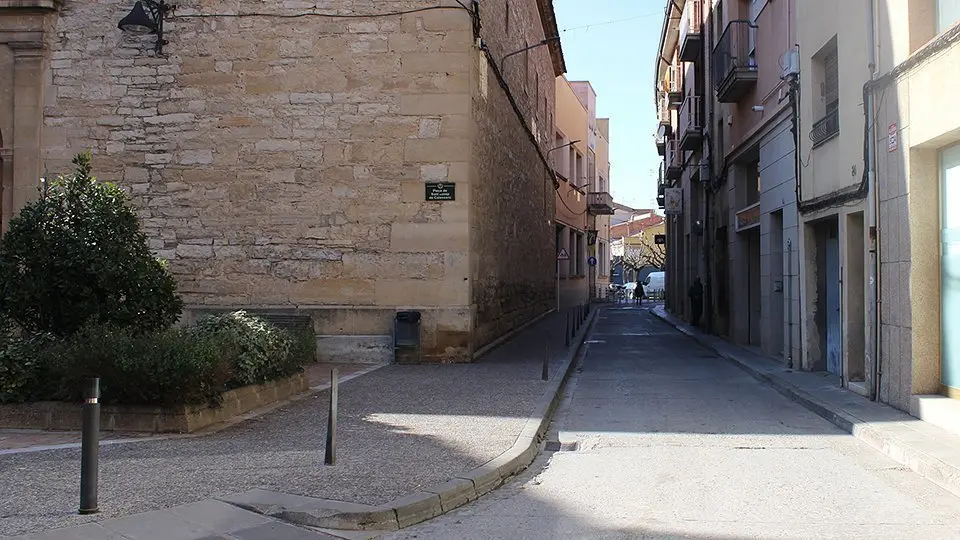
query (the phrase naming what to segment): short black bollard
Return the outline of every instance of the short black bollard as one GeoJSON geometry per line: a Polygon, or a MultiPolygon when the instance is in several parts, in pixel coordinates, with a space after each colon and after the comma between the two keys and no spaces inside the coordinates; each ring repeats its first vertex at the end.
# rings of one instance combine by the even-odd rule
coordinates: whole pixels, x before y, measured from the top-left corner
{"type": "Polygon", "coordinates": [[[81,459],[80,498],[79,513],[84,515],[98,513],[98,469],[99,447],[100,411],[99,396],[100,398],[99,378],[88,379],[84,394],[85,399],[82,408],[82,436],[81,459]]]}
{"type": "Polygon", "coordinates": [[[565,341],[565,347],[569,347],[571,340],[570,315],[568,311],[566,314],[565,341]]]}
{"type": "MultiPolygon", "coordinates": [[[[570,336],[571,340],[575,337],[577,330],[578,330],[576,321],[574,315],[574,319],[571,325],[570,330],[570,336]]],[[[571,314],[572,316],[575,314],[571,314]]]]}
{"type": "Polygon", "coordinates": [[[338,369],[332,368],[331,375],[330,394],[326,440],[325,455],[324,463],[327,465],[334,465],[336,460],[336,433],[337,421],[338,399],[338,369]]]}
{"type": "Polygon", "coordinates": [[[542,366],[542,370],[541,377],[543,381],[547,381],[549,378],[549,362],[548,347],[548,343],[544,343],[544,350],[542,366]]]}

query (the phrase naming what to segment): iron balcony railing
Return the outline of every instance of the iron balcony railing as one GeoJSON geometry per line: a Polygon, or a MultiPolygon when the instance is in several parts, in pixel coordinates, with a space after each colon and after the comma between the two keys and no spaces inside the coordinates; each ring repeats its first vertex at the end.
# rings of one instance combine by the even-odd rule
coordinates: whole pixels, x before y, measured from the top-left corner
{"type": "Polygon", "coordinates": [[[718,41],[713,53],[713,75],[716,89],[719,91],[729,79],[740,71],[746,71],[755,72],[758,68],[752,53],[754,44],[756,25],[747,20],[734,20],[729,23],[718,41]]]}
{"type": "Polygon", "coordinates": [[[687,0],[684,6],[680,21],[679,34],[679,40],[682,49],[687,42],[688,35],[699,39],[701,33],[701,29],[703,17],[702,12],[703,7],[702,0],[687,0]]]}
{"type": "Polygon", "coordinates": [[[608,215],[614,212],[612,195],[608,192],[590,192],[587,199],[588,203],[588,207],[593,214],[608,215]]]}
{"type": "Polygon", "coordinates": [[[657,105],[658,119],[661,124],[671,124],[671,114],[668,97],[665,93],[661,93],[657,105]]]}
{"type": "Polygon", "coordinates": [[[683,72],[680,65],[671,65],[668,66],[664,82],[664,88],[667,93],[668,105],[672,107],[678,106],[682,99],[682,92],[683,72]]]}
{"type": "Polygon", "coordinates": [[[688,95],[684,100],[681,106],[679,114],[679,123],[681,131],[681,137],[691,132],[699,136],[703,127],[700,118],[701,99],[700,96],[688,95]]]}
{"type": "Polygon", "coordinates": [[[674,138],[667,141],[665,154],[666,176],[667,180],[674,180],[680,177],[682,170],[682,159],[677,140],[678,139],[674,138]]]}
{"type": "Polygon", "coordinates": [[[814,148],[819,146],[839,135],[840,128],[839,123],[839,104],[837,100],[827,105],[827,114],[822,118],[814,123],[809,136],[814,148]]]}

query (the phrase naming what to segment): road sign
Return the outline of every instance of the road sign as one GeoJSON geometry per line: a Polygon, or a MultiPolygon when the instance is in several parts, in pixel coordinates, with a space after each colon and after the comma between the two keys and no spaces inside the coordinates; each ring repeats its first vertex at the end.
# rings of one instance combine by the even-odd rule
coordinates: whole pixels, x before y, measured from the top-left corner
{"type": "Polygon", "coordinates": [[[588,258],[588,264],[591,266],[596,266],[597,264],[597,258],[592,256],[588,258]]]}
{"type": "Polygon", "coordinates": [[[569,260],[569,255],[566,249],[562,247],[559,251],[557,256],[557,260],[563,261],[564,260],[569,260]]]}

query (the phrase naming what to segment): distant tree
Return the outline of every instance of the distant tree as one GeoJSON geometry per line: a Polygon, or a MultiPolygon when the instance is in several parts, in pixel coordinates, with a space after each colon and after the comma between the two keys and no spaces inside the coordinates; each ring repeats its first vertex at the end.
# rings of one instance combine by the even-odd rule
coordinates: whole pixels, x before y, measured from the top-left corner
{"type": "Polygon", "coordinates": [[[74,158],[75,174],[60,177],[50,185],[43,188],[39,200],[26,205],[9,223],[9,229],[0,242],[0,311],[25,329],[64,336],[73,334],[91,319],[144,331],[163,328],[175,322],[182,310],[182,302],[176,292],[176,284],[165,265],[152,254],[136,213],[129,203],[126,193],[114,184],[97,182],[91,173],[90,153],[81,153],[74,158]]]}
{"type": "Polygon", "coordinates": [[[665,268],[666,260],[666,252],[665,245],[652,243],[642,238],[639,243],[633,244],[625,245],[622,260],[624,265],[636,271],[646,267],[654,267],[661,270],[665,268]]]}

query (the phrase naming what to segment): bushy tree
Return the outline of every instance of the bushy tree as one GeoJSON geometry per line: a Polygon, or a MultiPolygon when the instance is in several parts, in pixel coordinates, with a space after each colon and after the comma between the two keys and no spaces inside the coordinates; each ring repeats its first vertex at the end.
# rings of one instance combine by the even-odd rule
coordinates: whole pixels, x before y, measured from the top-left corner
{"type": "Polygon", "coordinates": [[[130,205],[126,193],[113,184],[97,182],[91,174],[90,153],[81,153],[74,158],[75,174],[60,177],[42,190],[40,199],[27,205],[10,221],[8,231],[0,242],[0,311],[25,329],[65,336],[73,334],[88,321],[94,320],[142,331],[161,329],[176,321],[182,309],[182,302],[177,295],[175,282],[163,263],[150,252],[145,234],[141,231],[138,217],[130,205]]]}

